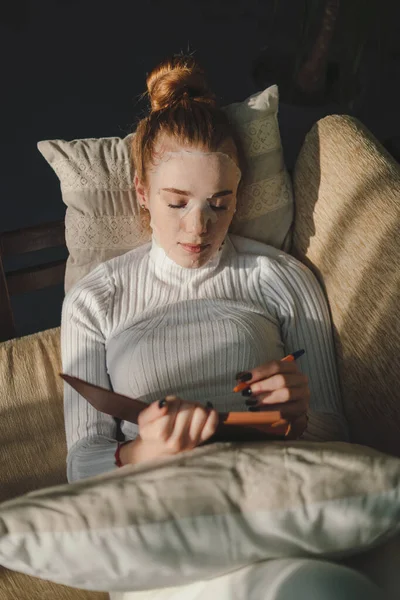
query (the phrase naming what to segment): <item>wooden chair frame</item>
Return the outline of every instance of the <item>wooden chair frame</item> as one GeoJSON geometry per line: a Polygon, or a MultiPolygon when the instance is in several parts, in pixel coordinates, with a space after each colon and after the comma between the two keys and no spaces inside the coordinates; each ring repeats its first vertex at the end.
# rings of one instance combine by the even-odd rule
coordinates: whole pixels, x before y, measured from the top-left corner
{"type": "Polygon", "coordinates": [[[16,230],[0,233],[0,342],[16,338],[16,330],[11,303],[11,295],[29,292],[59,284],[64,281],[66,263],[66,259],[54,261],[36,266],[14,270],[6,273],[3,264],[3,259],[7,257],[21,255],[26,253],[59,246],[65,246],[65,227],[64,220],[60,220],[16,230]]]}

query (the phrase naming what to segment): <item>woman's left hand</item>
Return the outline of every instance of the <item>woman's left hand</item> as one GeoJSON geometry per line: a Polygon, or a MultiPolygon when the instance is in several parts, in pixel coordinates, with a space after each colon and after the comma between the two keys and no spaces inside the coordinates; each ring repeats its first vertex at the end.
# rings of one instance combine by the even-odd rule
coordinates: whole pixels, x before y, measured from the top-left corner
{"type": "Polygon", "coordinates": [[[250,387],[242,391],[242,395],[246,397],[246,405],[250,406],[252,410],[279,410],[283,418],[289,421],[293,421],[300,417],[304,417],[309,407],[310,397],[310,390],[308,384],[308,377],[301,373],[295,361],[290,362],[273,360],[265,363],[249,371],[253,377],[244,383],[250,387]],[[251,388],[251,395],[244,393],[251,388]]]}

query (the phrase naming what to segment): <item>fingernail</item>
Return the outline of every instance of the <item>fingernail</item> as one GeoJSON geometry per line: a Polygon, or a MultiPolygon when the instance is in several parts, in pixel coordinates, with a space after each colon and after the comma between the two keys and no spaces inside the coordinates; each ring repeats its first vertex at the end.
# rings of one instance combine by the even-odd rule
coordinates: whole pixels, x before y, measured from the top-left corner
{"type": "Polygon", "coordinates": [[[252,395],[252,391],[251,388],[247,388],[241,392],[242,396],[250,396],[252,395]]]}
{"type": "Polygon", "coordinates": [[[212,409],[214,408],[212,403],[209,401],[206,403],[206,407],[212,409]]]}
{"type": "Polygon", "coordinates": [[[239,380],[240,382],[244,382],[250,380],[252,377],[252,373],[248,372],[240,372],[236,374],[235,379],[239,380]]]}
{"type": "Polygon", "coordinates": [[[245,401],[245,404],[248,406],[252,406],[256,405],[258,401],[254,398],[250,398],[245,401]]]}
{"type": "Polygon", "coordinates": [[[248,406],[248,411],[255,412],[259,411],[259,407],[255,406],[250,406],[249,408],[248,406]]]}
{"type": "Polygon", "coordinates": [[[164,398],[165,399],[161,399],[158,404],[160,409],[162,409],[167,403],[166,399],[164,398]]]}

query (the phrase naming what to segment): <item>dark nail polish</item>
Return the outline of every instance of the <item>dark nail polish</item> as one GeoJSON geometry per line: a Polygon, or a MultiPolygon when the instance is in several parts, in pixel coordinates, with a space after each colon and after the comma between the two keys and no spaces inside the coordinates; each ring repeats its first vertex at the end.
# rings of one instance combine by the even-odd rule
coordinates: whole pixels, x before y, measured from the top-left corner
{"type": "Polygon", "coordinates": [[[245,401],[245,404],[248,406],[252,406],[256,405],[258,401],[254,398],[250,398],[245,401]]]}
{"type": "Polygon", "coordinates": [[[259,407],[257,406],[250,406],[248,409],[248,411],[254,412],[258,412],[259,411],[259,407]]]}
{"type": "Polygon", "coordinates": [[[252,395],[252,391],[251,388],[247,388],[245,389],[241,392],[242,396],[250,396],[252,395]]]}
{"type": "Polygon", "coordinates": [[[206,407],[212,409],[214,408],[212,403],[209,401],[206,403],[206,407]]]}
{"type": "Polygon", "coordinates": [[[236,379],[243,383],[251,379],[252,378],[252,374],[249,372],[240,372],[236,374],[235,379],[236,379]]]}
{"type": "Polygon", "coordinates": [[[160,409],[164,407],[167,403],[166,399],[164,398],[165,399],[161,399],[158,404],[160,409]]]}

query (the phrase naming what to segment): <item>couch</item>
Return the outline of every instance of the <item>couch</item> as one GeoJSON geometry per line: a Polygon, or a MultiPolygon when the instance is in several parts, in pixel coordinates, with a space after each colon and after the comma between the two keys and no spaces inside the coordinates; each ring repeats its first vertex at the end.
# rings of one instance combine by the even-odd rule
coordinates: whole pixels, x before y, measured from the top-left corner
{"type": "MultiPolygon", "coordinates": [[[[331,115],[318,121],[306,136],[292,174],[295,203],[291,253],[312,269],[325,291],[331,312],[341,388],[352,441],[400,457],[400,394],[398,368],[400,329],[397,305],[399,289],[400,240],[399,229],[400,183],[400,166],[361,122],[350,116],[331,115]]],[[[66,454],[63,417],[63,382],[58,374],[62,372],[60,352],[60,327],[13,339],[0,343],[0,406],[2,417],[0,421],[0,502],[33,490],[66,482],[65,462],[66,454]]],[[[0,568],[0,600],[107,600],[108,594],[74,589],[0,568]]],[[[353,560],[354,567],[374,573],[375,557],[367,555],[353,560]]],[[[379,556],[400,562],[400,543],[392,540],[389,550],[379,556]]],[[[381,570],[376,569],[376,580],[383,576],[381,570]]]]}

